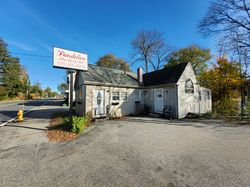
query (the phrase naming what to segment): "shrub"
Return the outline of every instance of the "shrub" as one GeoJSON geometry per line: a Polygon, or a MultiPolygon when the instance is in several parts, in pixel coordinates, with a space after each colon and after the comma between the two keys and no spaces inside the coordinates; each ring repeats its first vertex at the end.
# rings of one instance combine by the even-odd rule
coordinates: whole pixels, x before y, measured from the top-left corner
{"type": "Polygon", "coordinates": [[[71,126],[71,131],[77,133],[82,133],[86,127],[90,122],[90,117],[86,116],[87,117],[83,117],[73,116],[71,120],[72,120],[71,124],[72,128],[71,126]]]}
{"type": "Polygon", "coordinates": [[[214,109],[216,113],[227,116],[233,116],[237,115],[239,111],[238,106],[238,102],[237,100],[229,99],[226,99],[219,101],[215,103],[214,104],[214,109]]]}
{"type": "Polygon", "coordinates": [[[250,116],[250,99],[248,99],[246,105],[246,111],[249,116],[250,116]]]}

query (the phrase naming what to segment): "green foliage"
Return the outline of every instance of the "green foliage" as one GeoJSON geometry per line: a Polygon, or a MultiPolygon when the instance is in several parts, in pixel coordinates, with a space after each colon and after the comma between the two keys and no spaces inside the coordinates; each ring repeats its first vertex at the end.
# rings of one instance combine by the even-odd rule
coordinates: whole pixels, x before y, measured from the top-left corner
{"type": "Polygon", "coordinates": [[[226,116],[233,116],[237,115],[239,111],[238,106],[238,102],[237,100],[229,99],[222,99],[224,100],[220,100],[216,102],[214,102],[214,107],[213,105],[214,111],[215,113],[226,116]]]}
{"type": "Polygon", "coordinates": [[[71,127],[72,125],[71,131],[77,133],[82,133],[88,124],[89,122],[89,118],[87,117],[83,117],[73,116],[71,120],[72,120],[71,127]]]}
{"type": "Polygon", "coordinates": [[[18,58],[14,57],[11,56],[7,48],[7,44],[2,40],[0,38],[0,73],[1,71],[0,81],[3,85],[6,88],[2,89],[1,88],[0,98],[16,97],[19,93],[26,93],[29,78],[27,73],[23,67],[22,67],[18,58]]]}
{"type": "Polygon", "coordinates": [[[6,87],[6,95],[11,97],[16,96],[17,96],[18,92],[21,91],[21,68],[20,63],[18,58],[9,58],[8,61],[4,61],[3,64],[2,69],[3,71],[2,82],[6,87]]]}
{"type": "Polygon", "coordinates": [[[117,58],[115,55],[111,54],[107,54],[103,56],[95,63],[99,66],[111,68],[123,70],[128,71],[130,71],[130,68],[128,63],[124,60],[120,58],[117,58]]]}
{"type": "Polygon", "coordinates": [[[240,67],[238,63],[229,61],[225,58],[219,58],[214,66],[208,71],[202,73],[199,77],[199,81],[202,86],[206,87],[211,89],[213,95],[213,99],[214,101],[219,100],[223,100],[227,98],[230,98],[237,97],[237,94],[236,96],[232,95],[236,92],[239,92],[241,83],[245,80],[241,77],[240,71],[240,67]]]}
{"type": "Polygon", "coordinates": [[[58,93],[59,91],[62,96],[67,89],[67,84],[65,83],[60,83],[57,87],[58,93]]]}
{"type": "Polygon", "coordinates": [[[247,101],[246,106],[246,111],[249,116],[250,116],[250,97],[247,101]]]}
{"type": "Polygon", "coordinates": [[[42,97],[43,95],[43,91],[41,87],[41,84],[38,82],[36,83],[32,86],[30,88],[30,94],[34,94],[36,98],[37,97],[42,97]]]}
{"type": "Polygon", "coordinates": [[[207,65],[206,62],[208,62],[211,58],[210,49],[204,48],[204,49],[198,46],[194,45],[189,47],[181,49],[173,53],[172,54],[168,62],[165,66],[166,67],[185,62],[190,62],[192,65],[197,76],[203,72],[207,69],[207,65]]]}
{"type": "Polygon", "coordinates": [[[47,97],[52,97],[52,91],[50,87],[47,87],[44,91],[44,96],[47,97]]]}

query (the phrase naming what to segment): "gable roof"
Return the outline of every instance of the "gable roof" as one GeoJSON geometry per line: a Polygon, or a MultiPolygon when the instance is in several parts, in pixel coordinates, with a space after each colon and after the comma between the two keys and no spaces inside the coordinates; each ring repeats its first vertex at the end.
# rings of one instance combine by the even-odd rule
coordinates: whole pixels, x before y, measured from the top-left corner
{"type": "Polygon", "coordinates": [[[181,64],[174,65],[160,70],[144,74],[143,75],[143,82],[144,86],[152,86],[166,84],[170,84],[177,83],[183,72],[188,63],[179,63],[181,64]]]}
{"type": "Polygon", "coordinates": [[[123,70],[119,70],[110,68],[103,67],[91,64],[88,65],[88,70],[86,71],[78,71],[78,79],[79,79],[77,83],[79,85],[85,84],[88,82],[98,84],[110,84],[123,87],[125,86],[129,86],[138,87],[139,85],[136,77],[137,77],[135,73],[130,72],[126,72],[126,75],[123,70]]]}

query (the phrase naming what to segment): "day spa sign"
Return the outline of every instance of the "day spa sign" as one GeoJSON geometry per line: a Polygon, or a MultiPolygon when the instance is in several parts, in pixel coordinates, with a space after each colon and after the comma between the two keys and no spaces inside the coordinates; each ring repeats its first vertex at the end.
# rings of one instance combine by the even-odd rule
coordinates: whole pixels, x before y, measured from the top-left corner
{"type": "Polygon", "coordinates": [[[67,69],[80,70],[84,70],[86,71],[88,67],[88,58],[86,54],[81,53],[68,50],[60,48],[54,47],[53,50],[53,67],[63,68],[67,69]]]}

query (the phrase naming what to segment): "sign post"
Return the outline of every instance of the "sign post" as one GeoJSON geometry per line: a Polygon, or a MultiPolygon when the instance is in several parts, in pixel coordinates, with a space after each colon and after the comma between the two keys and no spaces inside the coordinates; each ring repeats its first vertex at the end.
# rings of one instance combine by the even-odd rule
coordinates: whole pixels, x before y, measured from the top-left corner
{"type": "Polygon", "coordinates": [[[53,67],[58,68],[68,69],[68,72],[70,76],[69,85],[70,111],[71,116],[73,113],[73,93],[74,87],[73,78],[74,70],[78,70],[87,71],[88,67],[88,58],[87,54],[85,54],[77,52],[64,49],[55,47],[53,49],[53,67]]]}
{"type": "Polygon", "coordinates": [[[73,88],[74,90],[73,85],[73,77],[74,71],[73,70],[69,70],[68,72],[70,76],[69,78],[70,78],[69,86],[69,90],[70,102],[70,115],[73,115],[73,88]]]}

